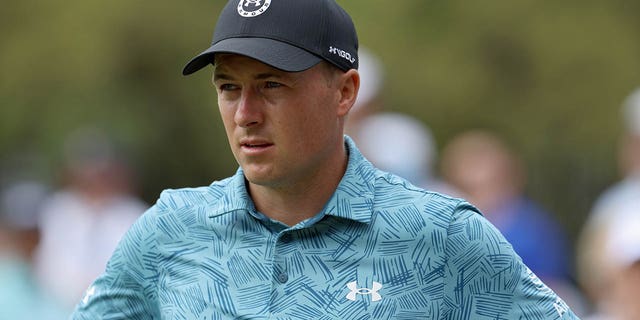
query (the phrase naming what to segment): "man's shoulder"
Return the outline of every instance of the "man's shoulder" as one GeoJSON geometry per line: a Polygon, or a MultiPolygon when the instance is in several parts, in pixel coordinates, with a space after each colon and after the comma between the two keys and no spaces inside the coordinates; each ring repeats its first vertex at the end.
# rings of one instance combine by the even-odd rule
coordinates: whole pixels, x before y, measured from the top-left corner
{"type": "Polygon", "coordinates": [[[421,216],[430,220],[435,219],[443,221],[449,221],[453,220],[455,215],[462,211],[471,211],[477,214],[477,210],[472,206],[462,199],[435,191],[431,191],[414,185],[404,179],[392,174],[381,174],[377,179],[375,186],[375,209],[381,212],[392,212],[395,214],[402,212],[414,211],[421,216]]]}
{"type": "Polygon", "coordinates": [[[225,212],[230,212],[237,208],[241,208],[249,202],[244,196],[238,193],[237,179],[231,178],[213,182],[210,186],[170,189],[162,191],[157,201],[137,222],[137,232],[144,235],[150,232],[157,234],[171,234],[171,237],[178,238],[188,229],[198,229],[207,225],[210,217],[225,212]]]}
{"type": "Polygon", "coordinates": [[[386,194],[396,196],[402,198],[409,198],[418,199],[448,203],[458,203],[465,200],[440,192],[426,189],[415,185],[405,179],[394,174],[382,171],[378,171],[379,174],[376,176],[375,191],[377,195],[386,194]]]}
{"type": "Polygon", "coordinates": [[[181,188],[175,189],[166,189],[162,191],[156,205],[160,211],[169,210],[177,210],[195,207],[203,207],[215,205],[234,192],[233,184],[234,178],[230,177],[222,180],[216,181],[207,186],[181,188]]]}

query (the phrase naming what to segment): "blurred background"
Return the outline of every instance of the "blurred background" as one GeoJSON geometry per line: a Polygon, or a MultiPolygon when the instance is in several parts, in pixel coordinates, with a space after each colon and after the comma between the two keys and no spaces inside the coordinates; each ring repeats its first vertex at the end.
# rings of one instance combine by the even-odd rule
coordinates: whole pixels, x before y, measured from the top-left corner
{"type": "MultiPolygon", "coordinates": [[[[338,2],[352,15],[362,44],[377,55],[385,70],[380,96],[385,110],[408,115],[429,126],[437,153],[458,133],[471,129],[489,130],[504,138],[519,156],[527,175],[526,194],[547,210],[566,232],[568,248],[573,248],[598,194],[622,177],[618,164],[619,141],[624,132],[620,108],[627,96],[640,84],[640,2],[627,0],[593,1],[515,1],[403,0],[397,1],[353,0],[338,2]]],[[[209,45],[216,18],[225,1],[192,0],[177,2],[68,0],[63,2],[8,0],[0,12],[0,183],[9,184],[21,180],[36,180],[54,190],[69,184],[69,138],[88,128],[100,128],[127,166],[126,192],[144,203],[154,203],[162,189],[204,185],[233,174],[237,166],[229,150],[217,109],[215,91],[210,80],[210,70],[183,77],[180,71],[186,62],[209,45]]]]}

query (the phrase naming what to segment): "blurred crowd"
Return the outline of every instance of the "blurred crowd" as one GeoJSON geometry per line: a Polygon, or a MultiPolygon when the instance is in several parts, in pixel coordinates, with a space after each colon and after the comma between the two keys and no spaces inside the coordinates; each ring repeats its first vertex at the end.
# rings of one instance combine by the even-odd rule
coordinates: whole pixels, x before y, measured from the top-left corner
{"type": "Polygon", "coordinates": [[[592,320],[629,320],[640,319],[640,305],[636,302],[640,294],[640,87],[622,103],[621,113],[624,135],[621,139],[618,158],[623,179],[608,189],[597,199],[593,200],[593,210],[588,215],[578,240],[572,244],[563,225],[556,218],[556,214],[548,211],[527,193],[527,171],[517,147],[510,142],[510,138],[492,130],[476,128],[457,133],[439,148],[427,124],[410,115],[392,111],[384,106],[383,88],[384,66],[376,55],[364,48],[360,53],[361,92],[348,120],[346,131],[354,139],[364,155],[379,168],[396,174],[423,188],[466,199],[478,208],[503,234],[530,269],[563,298],[581,318],[592,320]]]}
{"type": "MultiPolygon", "coordinates": [[[[423,188],[466,199],[478,208],[504,235],[527,265],[584,319],[632,320],[640,318],[640,307],[636,300],[640,293],[640,89],[630,95],[622,105],[622,117],[625,128],[618,157],[623,178],[595,200],[576,245],[571,244],[563,225],[556,220],[556,215],[527,194],[527,169],[515,146],[505,137],[488,129],[471,129],[457,134],[438,148],[438,144],[427,124],[412,116],[391,110],[384,105],[383,89],[384,71],[380,58],[363,47],[360,53],[361,92],[348,118],[346,133],[354,139],[364,155],[379,168],[396,174],[423,188]]],[[[1,319],[66,319],[89,285],[103,270],[118,241],[130,226],[149,206],[135,194],[135,173],[123,153],[105,132],[95,127],[87,127],[71,133],[64,146],[65,161],[60,182],[51,185],[31,176],[13,172],[0,180],[0,299],[1,319]]]]}
{"type": "Polygon", "coordinates": [[[125,157],[105,131],[95,127],[85,127],[77,130],[68,137],[64,146],[64,164],[60,171],[60,182],[55,188],[25,172],[16,169],[3,175],[2,188],[0,200],[0,299],[0,319],[43,320],[67,319],[89,285],[104,269],[108,260],[120,239],[133,222],[147,209],[148,205],[134,195],[134,174],[125,157]]]}

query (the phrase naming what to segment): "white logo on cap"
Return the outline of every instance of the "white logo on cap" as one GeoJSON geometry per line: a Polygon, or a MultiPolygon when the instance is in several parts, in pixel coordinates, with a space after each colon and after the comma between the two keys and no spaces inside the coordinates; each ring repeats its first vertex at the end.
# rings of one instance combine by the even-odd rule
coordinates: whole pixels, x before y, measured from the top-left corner
{"type": "Polygon", "coordinates": [[[336,48],[332,46],[330,46],[329,49],[329,53],[336,55],[348,61],[353,64],[355,62],[355,58],[353,58],[351,54],[345,51],[338,48],[336,48]]]}
{"type": "Polygon", "coordinates": [[[240,15],[244,17],[254,17],[259,15],[265,12],[269,7],[272,0],[240,0],[238,4],[237,10],[240,15]]]}

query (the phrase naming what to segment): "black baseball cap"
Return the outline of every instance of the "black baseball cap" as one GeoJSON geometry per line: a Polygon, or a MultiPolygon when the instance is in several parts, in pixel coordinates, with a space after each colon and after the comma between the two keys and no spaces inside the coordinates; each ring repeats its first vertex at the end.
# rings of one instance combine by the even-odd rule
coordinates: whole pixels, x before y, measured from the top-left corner
{"type": "Polygon", "coordinates": [[[344,71],[358,68],[358,41],[356,31],[351,18],[334,0],[230,0],[222,11],[217,21],[211,46],[187,63],[183,70],[183,75],[188,75],[201,69],[214,61],[214,53],[232,53],[247,56],[284,71],[293,72],[303,71],[325,60],[344,71]]]}

